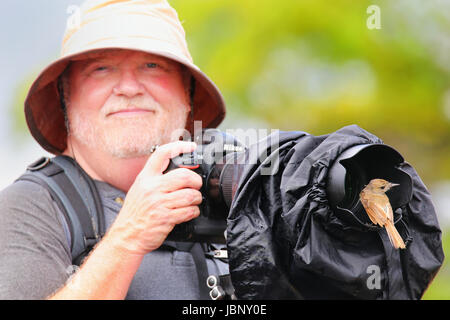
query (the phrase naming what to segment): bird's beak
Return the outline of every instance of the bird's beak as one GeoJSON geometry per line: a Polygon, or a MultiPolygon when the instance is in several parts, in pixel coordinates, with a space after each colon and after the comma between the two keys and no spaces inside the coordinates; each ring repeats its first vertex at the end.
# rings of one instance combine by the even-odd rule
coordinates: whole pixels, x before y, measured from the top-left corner
{"type": "Polygon", "coordinates": [[[390,184],[390,188],[397,186],[398,186],[401,184],[391,183],[390,184]]]}

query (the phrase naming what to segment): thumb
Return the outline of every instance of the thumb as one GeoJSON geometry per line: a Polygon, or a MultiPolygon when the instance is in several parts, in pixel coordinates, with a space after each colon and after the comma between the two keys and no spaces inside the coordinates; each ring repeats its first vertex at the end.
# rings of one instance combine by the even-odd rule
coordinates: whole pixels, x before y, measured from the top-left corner
{"type": "Polygon", "coordinates": [[[170,159],[184,153],[192,152],[196,149],[197,145],[195,142],[181,141],[176,141],[161,146],[156,149],[154,153],[150,156],[145,165],[142,171],[147,174],[154,175],[161,175],[168,166],[170,159]]]}

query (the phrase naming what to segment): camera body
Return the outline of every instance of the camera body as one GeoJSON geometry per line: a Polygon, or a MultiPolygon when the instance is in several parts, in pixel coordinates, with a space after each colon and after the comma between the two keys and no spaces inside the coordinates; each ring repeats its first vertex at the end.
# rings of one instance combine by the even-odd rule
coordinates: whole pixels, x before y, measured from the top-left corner
{"type": "Polygon", "coordinates": [[[223,132],[217,129],[204,129],[201,133],[195,136],[193,141],[197,143],[197,148],[194,152],[182,154],[171,159],[168,167],[165,172],[179,168],[186,168],[194,171],[202,177],[203,183],[200,191],[203,195],[203,199],[200,205],[200,216],[190,221],[177,225],[168,236],[168,240],[175,241],[204,242],[225,243],[226,219],[227,219],[233,195],[237,186],[237,179],[239,178],[235,173],[234,159],[241,153],[246,151],[246,147],[234,137],[223,132]]]}

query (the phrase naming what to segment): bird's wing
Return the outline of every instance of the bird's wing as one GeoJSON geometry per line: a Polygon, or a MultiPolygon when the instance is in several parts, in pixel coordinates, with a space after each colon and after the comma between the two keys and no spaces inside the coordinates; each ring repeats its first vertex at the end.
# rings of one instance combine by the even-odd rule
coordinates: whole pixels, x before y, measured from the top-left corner
{"type": "Polygon", "coordinates": [[[361,202],[367,213],[371,221],[375,224],[382,226],[386,224],[387,220],[393,220],[393,215],[391,206],[388,199],[382,199],[373,197],[369,198],[361,195],[361,202]]]}

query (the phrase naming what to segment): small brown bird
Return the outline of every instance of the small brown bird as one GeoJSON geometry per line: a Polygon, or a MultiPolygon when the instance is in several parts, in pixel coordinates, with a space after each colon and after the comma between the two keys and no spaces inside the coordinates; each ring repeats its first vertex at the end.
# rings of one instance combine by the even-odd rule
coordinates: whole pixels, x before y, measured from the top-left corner
{"type": "Polygon", "coordinates": [[[405,244],[403,240],[394,225],[393,212],[389,199],[384,192],[388,191],[391,187],[398,186],[398,184],[391,183],[383,179],[372,179],[369,183],[360,193],[360,200],[371,221],[375,224],[385,228],[391,243],[397,249],[405,249],[405,244]]]}

